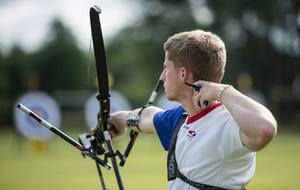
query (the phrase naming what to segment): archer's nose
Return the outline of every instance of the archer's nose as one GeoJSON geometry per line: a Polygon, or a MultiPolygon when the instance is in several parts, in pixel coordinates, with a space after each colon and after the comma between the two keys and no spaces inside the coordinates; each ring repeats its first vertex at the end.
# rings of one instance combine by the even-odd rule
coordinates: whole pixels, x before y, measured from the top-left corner
{"type": "Polygon", "coordinates": [[[160,80],[165,81],[165,77],[166,69],[164,69],[160,77],[160,80]]]}

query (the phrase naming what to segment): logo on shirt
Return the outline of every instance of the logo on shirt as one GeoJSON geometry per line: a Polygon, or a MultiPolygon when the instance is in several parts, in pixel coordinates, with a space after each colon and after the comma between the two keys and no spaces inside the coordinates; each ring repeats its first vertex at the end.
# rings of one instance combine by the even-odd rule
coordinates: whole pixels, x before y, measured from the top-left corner
{"type": "Polygon", "coordinates": [[[183,125],[183,128],[187,130],[189,129],[189,125],[183,125]]]}
{"type": "Polygon", "coordinates": [[[192,141],[191,140],[196,136],[196,131],[192,130],[189,130],[187,133],[188,140],[192,141]]]}

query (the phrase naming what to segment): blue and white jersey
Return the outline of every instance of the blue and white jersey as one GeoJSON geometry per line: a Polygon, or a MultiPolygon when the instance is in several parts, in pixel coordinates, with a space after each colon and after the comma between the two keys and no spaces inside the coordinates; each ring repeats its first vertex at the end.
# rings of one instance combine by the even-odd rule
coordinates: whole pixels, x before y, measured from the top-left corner
{"type": "MultiPolygon", "coordinates": [[[[186,121],[182,126],[177,136],[175,155],[179,170],[183,174],[189,179],[193,181],[205,184],[234,190],[243,189],[253,176],[255,171],[255,153],[243,145],[240,135],[240,129],[230,113],[225,106],[218,103],[203,110],[192,117],[188,117],[186,121]]],[[[178,107],[171,110],[157,113],[154,117],[153,121],[158,135],[165,150],[168,150],[169,145],[172,134],[181,115],[184,111],[182,107],[178,107]]],[[[177,178],[169,182],[169,190],[195,190],[197,189],[184,182],[181,179],[177,178]]]]}
{"type": "Polygon", "coordinates": [[[161,143],[164,149],[167,150],[169,149],[169,146],[172,135],[182,115],[185,111],[182,106],[177,106],[175,108],[156,113],[153,119],[154,125],[157,133],[159,137],[161,143]]]}

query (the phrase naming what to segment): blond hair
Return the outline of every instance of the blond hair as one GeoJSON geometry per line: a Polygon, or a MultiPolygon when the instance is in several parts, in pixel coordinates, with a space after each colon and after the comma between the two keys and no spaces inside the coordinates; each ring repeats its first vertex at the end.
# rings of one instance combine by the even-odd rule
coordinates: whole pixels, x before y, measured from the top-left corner
{"type": "Polygon", "coordinates": [[[213,82],[221,82],[225,71],[226,59],[226,51],[224,43],[218,36],[212,33],[201,30],[194,30],[192,31],[184,32],[176,34],[172,36],[165,42],[164,46],[164,50],[169,53],[169,58],[174,62],[176,67],[184,67],[192,73],[195,80],[205,80],[213,82]]]}

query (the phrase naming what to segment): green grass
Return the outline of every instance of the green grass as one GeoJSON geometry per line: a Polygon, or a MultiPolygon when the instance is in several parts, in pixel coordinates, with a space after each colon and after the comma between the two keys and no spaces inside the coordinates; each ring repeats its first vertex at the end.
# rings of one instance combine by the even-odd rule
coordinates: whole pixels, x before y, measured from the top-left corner
{"type": "Polygon", "coordinates": [[[300,189],[300,180],[299,176],[300,166],[300,135],[296,133],[297,134],[293,134],[280,134],[263,150],[257,153],[257,168],[255,176],[249,184],[247,189],[259,190],[270,189],[274,190],[278,189],[300,189]]]}
{"type": "MultiPolygon", "coordinates": [[[[40,189],[45,190],[83,190],[90,190],[101,189],[95,164],[92,160],[82,158],[78,151],[58,137],[54,137],[46,146],[45,150],[41,152],[34,151],[32,143],[21,138],[14,133],[1,130],[0,135],[0,190],[36,190],[40,189]]],[[[300,135],[292,134],[279,134],[267,148],[257,154],[257,170],[255,176],[248,186],[246,190],[289,189],[300,189],[300,183],[299,174],[300,168],[300,135]]],[[[120,169],[125,188],[129,190],[162,190],[167,188],[166,171],[166,152],[163,151],[155,135],[140,135],[124,168],[120,169]]],[[[117,187],[113,171],[102,170],[105,176],[106,184],[110,190],[115,190],[117,187]]],[[[115,146],[123,152],[128,141],[128,137],[115,142],[115,146]]],[[[76,137],[76,133],[72,133],[72,137],[76,137]]]]}

